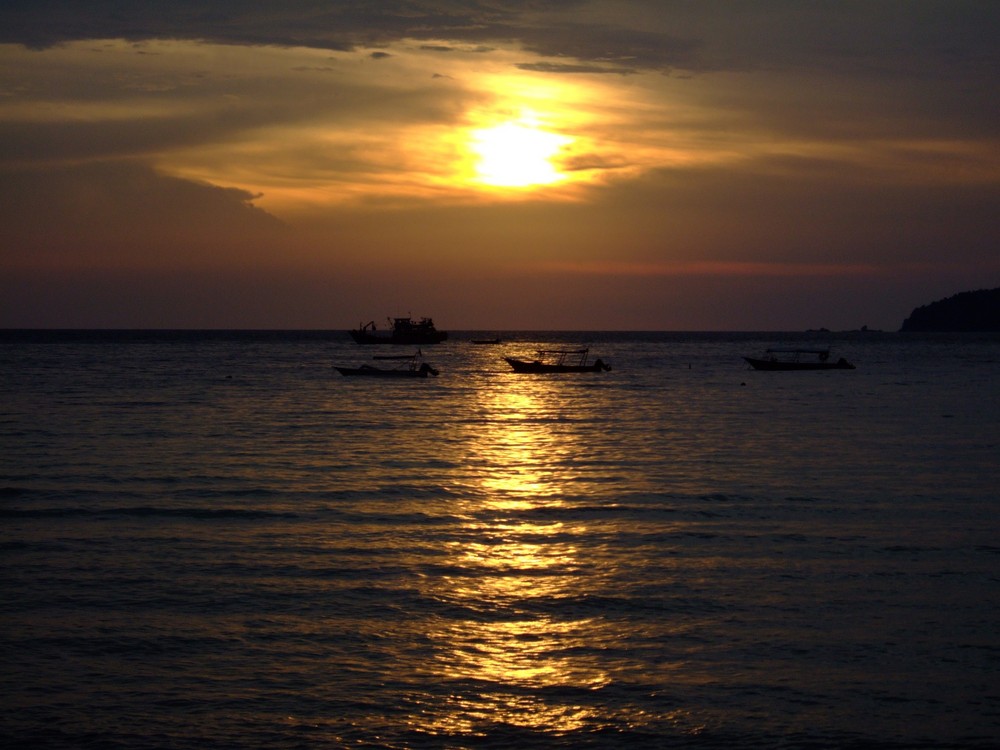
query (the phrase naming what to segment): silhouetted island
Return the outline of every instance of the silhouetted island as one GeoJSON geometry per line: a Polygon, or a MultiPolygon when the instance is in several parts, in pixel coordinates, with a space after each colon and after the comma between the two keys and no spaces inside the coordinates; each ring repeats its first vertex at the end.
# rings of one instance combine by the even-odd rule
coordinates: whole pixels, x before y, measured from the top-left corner
{"type": "Polygon", "coordinates": [[[906,332],[1000,332],[1000,288],[988,290],[967,291],[914,309],[909,317],[904,321],[900,330],[906,332]]]}

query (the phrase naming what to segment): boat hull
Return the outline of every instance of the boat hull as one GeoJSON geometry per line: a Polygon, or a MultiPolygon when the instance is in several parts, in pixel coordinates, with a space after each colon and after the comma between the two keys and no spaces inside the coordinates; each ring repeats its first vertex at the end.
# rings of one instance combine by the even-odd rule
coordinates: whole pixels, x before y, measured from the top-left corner
{"type": "Polygon", "coordinates": [[[344,376],[357,377],[357,376],[379,378],[427,378],[430,374],[435,376],[439,373],[428,365],[424,364],[420,368],[414,369],[383,369],[365,365],[356,368],[352,368],[335,366],[335,369],[344,376]]]}
{"type": "Polygon", "coordinates": [[[600,360],[588,365],[577,365],[553,364],[534,361],[519,360],[514,358],[506,357],[505,360],[516,373],[542,374],[549,373],[579,373],[608,371],[610,367],[606,365],[600,360]]]}
{"type": "Polygon", "coordinates": [[[851,370],[856,369],[854,365],[843,359],[833,362],[798,362],[782,361],[744,357],[745,361],[754,369],[765,371],[795,371],[818,370],[851,370]]]}

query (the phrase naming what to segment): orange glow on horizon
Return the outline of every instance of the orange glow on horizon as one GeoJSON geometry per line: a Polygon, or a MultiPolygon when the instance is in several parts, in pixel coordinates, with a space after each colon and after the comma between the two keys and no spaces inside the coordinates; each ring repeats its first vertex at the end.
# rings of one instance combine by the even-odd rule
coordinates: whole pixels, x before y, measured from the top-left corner
{"type": "Polygon", "coordinates": [[[665,261],[655,262],[604,260],[590,261],[543,261],[533,265],[537,271],[589,275],[628,276],[750,276],[754,277],[769,276],[791,277],[808,276],[879,276],[898,272],[899,266],[895,266],[890,269],[876,264],[850,263],[841,264],[823,263],[802,263],[751,261],[665,261]]]}

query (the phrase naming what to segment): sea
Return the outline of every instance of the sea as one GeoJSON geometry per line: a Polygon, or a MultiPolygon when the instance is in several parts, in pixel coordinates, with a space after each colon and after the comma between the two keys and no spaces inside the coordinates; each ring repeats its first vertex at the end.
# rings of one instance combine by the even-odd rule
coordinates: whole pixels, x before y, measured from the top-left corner
{"type": "Polygon", "coordinates": [[[359,346],[341,331],[6,331],[0,332],[0,745],[6,748],[190,749],[255,748],[993,748],[1000,738],[1000,334],[837,333],[501,332],[498,346],[471,343],[494,332],[459,331],[418,353],[440,373],[426,379],[344,378],[333,367],[371,364],[378,353],[417,354],[416,347],[359,346]],[[831,349],[856,365],[856,370],[759,373],[742,360],[775,346],[831,349]],[[518,376],[503,359],[555,348],[586,348],[612,366],[610,372],[518,376]]]}

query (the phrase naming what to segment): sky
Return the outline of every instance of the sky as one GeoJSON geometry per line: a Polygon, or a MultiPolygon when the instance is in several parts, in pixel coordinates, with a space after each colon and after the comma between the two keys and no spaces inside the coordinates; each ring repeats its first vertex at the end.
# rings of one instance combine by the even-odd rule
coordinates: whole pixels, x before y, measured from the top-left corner
{"type": "Polygon", "coordinates": [[[1000,286],[1000,7],[996,0],[323,0],[7,0],[0,8],[0,328],[347,328],[392,316],[431,317],[444,330],[712,330],[897,329],[913,308],[962,291],[1000,286]]]}

